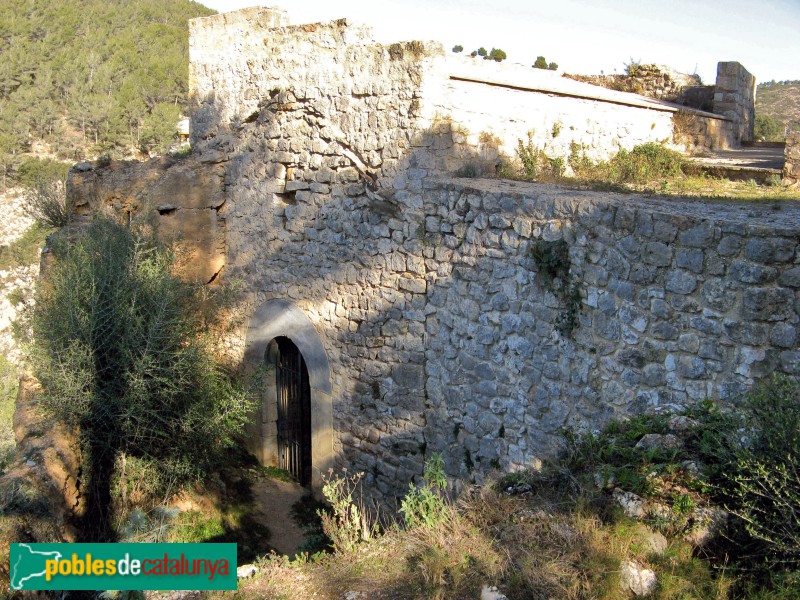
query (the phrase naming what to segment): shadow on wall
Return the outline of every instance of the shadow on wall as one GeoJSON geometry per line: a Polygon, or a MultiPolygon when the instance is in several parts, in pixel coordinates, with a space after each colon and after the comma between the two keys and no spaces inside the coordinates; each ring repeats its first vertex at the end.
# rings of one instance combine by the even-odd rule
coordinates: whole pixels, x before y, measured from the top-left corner
{"type": "MultiPolygon", "coordinates": [[[[228,230],[229,277],[242,277],[252,299],[246,313],[267,300],[290,298],[313,319],[330,359],[334,383],[333,406],[340,464],[368,472],[367,483],[387,496],[403,491],[408,481],[420,475],[425,458],[436,450],[445,453],[448,474],[467,481],[495,468],[534,462],[557,443],[556,430],[569,421],[572,406],[556,403],[559,384],[543,375],[573,371],[575,350],[562,351],[573,343],[554,334],[563,309],[557,298],[534,284],[536,267],[527,250],[530,228],[518,235],[511,262],[489,227],[509,226],[520,207],[510,200],[494,214],[483,213],[480,197],[453,192],[451,204],[439,206],[430,175],[449,160],[482,163],[486,155],[453,155],[453,123],[439,123],[409,140],[405,156],[398,156],[393,170],[375,177],[346,142],[322,137],[325,161],[315,170],[298,159],[305,143],[313,148],[315,138],[297,141],[298,155],[276,149],[271,156],[267,136],[300,129],[309,111],[298,108],[261,112],[243,127],[239,146],[256,150],[227,154],[229,169],[237,173],[239,183],[227,208],[228,222],[246,224],[245,230],[228,230]],[[539,345],[541,355],[530,364],[534,350],[523,339],[526,328],[554,332],[553,339],[539,345]],[[519,312],[533,297],[538,305],[523,318],[481,323],[481,313],[519,312]],[[514,271],[511,282],[475,280],[475,272],[499,273],[514,271]],[[432,363],[438,356],[460,361],[452,374],[432,363]],[[440,320],[430,315],[448,305],[453,310],[440,320]],[[513,371],[496,367],[506,357],[513,371]],[[265,164],[264,156],[283,162],[265,164]]],[[[598,393],[587,389],[593,360],[580,358],[571,395],[584,397],[590,405],[598,393]]],[[[592,421],[610,418],[615,409],[598,405],[590,408],[592,421]]],[[[230,150],[225,137],[210,143],[213,151],[230,150]]]]}
{"type": "MultiPolygon", "coordinates": [[[[330,365],[333,463],[366,473],[366,484],[384,499],[403,493],[433,451],[443,453],[447,475],[465,482],[481,482],[488,471],[534,464],[557,447],[561,427],[585,429],[630,412],[702,400],[713,386],[730,397],[750,380],[775,367],[782,354],[739,347],[752,333],[694,313],[702,308],[726,314],[747,302],[746,281],[718,277],[742,251],[747,225],[722,233],[715,213],[650,200],[636,205],[597,195],[509,183],[444,183],[440,178],[473,164],[477,174],[492,173],[497,157],[493,139],[487,134],[484,147],[472,149],[462,142],[460,124],[435,119],[420,131],[419,103],[373,111],[381,99],[367,95],[345,115],[326,112],[323,101],[289,90],[273,90],[254,112],[215,129],[183,166],[199,173],[212,168],[225,192],[216,216],[225,228],[225,281],[241,280],[245,290],[236,310],[248,316],[271,302],[290,302],[311,321],[330,365]],[[572,337],[559,332],[565,302],[544,283],[531,248],[537,240],[567,242],[568,273],[582,284],[572,337]],[[365,138],[375,125],[395,136],[378,142],[365,138]],[[392,119],[407,109],[405,127],[394,128],[392,119]],[[716,335],[735,341],[712,348],[716,335]],[[736,374],[720,371],[722,365],[738,365],[736,374]],[[705,258],[719,271],[704,273],[705,258]]],[[[227,340],[234,361],[244,360],[245,331],[238,332],[227,340]]],[[[776,306],[784,291],[771,289],[761,295],[776,306]]],[[[319,455],[315,467],[322,473],[330,460],[319,455]]],[[[764,311],[745,307],[760,321],[764,311]]]]}
{"type": "MultiPolygon", "coordinates": [[[[131,219],[149,216],[164,236],[176,239],[189,249],[188,275],[208,274],[210,256],[217,274],[219,257],[226,263],[225,277],[211,281],[242,279],[250,301],[238,310],[251,315],[258,304],[268,312],[279,306],[290,322],[262,319],[271,339],[283,334],[297,342],[311,370],[330,353],[337,358],[336,384],[314,385],[316,401],[314,488],[319,488],[319,475],[332,465],[331,455],[341,456],[338,465],[358,466],[383,482],[384,494],[404,490],[409,480],[420,475],[425,458],[439,448],[425,430],[434,417],[427,399],[423,320],[405,324],[403,315],[423,308],[428,281],[437,276],[426,272],[425,255],[432,260],[443,239],[439,226],[431,232],[422,200],[423,182],[448,167],[458,167],[460,174],[494,173],[498,157],[495,139],[483,134],[481,147],[473,152],[452,141],[464,132],[446,120],[436,121],[431,128],[397,143],[404,151],[373,168],[332,124],[323,122],[313,107],[284,91],[256,114],[234,122],[230,133],[214,136],[203,153],[182,160],[156,159],[144,164],[113,163],[106,167],[72,172],[71,190],[79,205],[108,208],[131,219]],[[288,306],[287,298],[306,310],[320,328],[321,306],[328,310],[321,334],[327,351],[298,340],[300,310],[288,306]],[[282,137],[286,131],[294,131],[296,118],[313,125],[316,134],[298,142],[309,150],[291,151],[298,141],[282,137]],[[208,214],[212,234],[199,227],[191,214],[208,214]],[[392,356],[384,341],[401,332],[397,356],[392,356]],[[391,463],[387,472],[379,468],[378,457],[391,463]],[[363,361],[352,374],[343,365],[363,361]],[[374,298],[364,286],[377,285],[374,298]]],[[[500,465],[500,453],[483,449],[492,458],[470,457],[462,450],[450,472],[462,476],[482,461],[500,465]]],[[[246,358],[249,364],[263,359],[266,339],[261,331],[255,360],[246,358]]]]}
{"type": "MultiPolygon", "coordinates": [[[[299,121],[320,125],[318,113],[304,102],[286,102],[295,99],[289,91],[275,95],[277,103],[242,121],[237,137],[219,135],[208,144],[214,156],[223,154],[233,184],[225,214],[228,223],[246,224],[244,230],[228,230],[228,277],[242,277],[251,299],[245,313],[290,299],[313,319],[333,366],[334,453],[340,464],[368,472],[368,485],[375,486],[379,480],[385,496],[402,491],[410,480],[420,475],[425,458],[440,448],[432,433],[426,433],[436,416],[426,392],[425,318],[408,323],[403,315],[424,311],[428,286],[440,275],[427,272],[425,260],[436,260],[436,246],[443,246],[440,226],[430,232],[422,197],[426,181],[446,167],[459,165],[462,173],[494,172],[498,155],[491,136],[483,136],[485,147],[471,153],[453,146],[454,125],[443,120],[399,144],[408,152],[388,158],[389,165],[370,166],[340,132],[325,132],[326,122],[303,141],[283,138],[284,132],[303,129],[299,121]],[[299,152],[278,149],[295,145],[299,152]],[[302,152],[312,155],[303,162],[302,152]]],[[[482,448],[487,457],[471,457],[461,448],[449,467],[452,474],[467,478],[474,464],[500,464],[500,452],[482,448]]],[[[247,363],[257,362],[264,352],[247,347],[247,363]]],[[[323,473],[330,461],[317,457],[314,471],[323,473]]],[[[457,438],[457,426],[449,424],[453,438],[457,438]]],[[[293,337],[286,328],[280,334],[293,337]]]]}

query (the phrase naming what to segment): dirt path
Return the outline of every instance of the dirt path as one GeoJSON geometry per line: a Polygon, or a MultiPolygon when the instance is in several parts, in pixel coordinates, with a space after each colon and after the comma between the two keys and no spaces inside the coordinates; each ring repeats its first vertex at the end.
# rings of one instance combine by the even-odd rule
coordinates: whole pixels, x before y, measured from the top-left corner
{"type": "Polygon", "coordinates": [[[291,506],[307,493],[306,489],[294,482],[289,482],[266,478],[259,478],[253,483],[252,488],[255,508],[254,517],[258,522],[268,527],[271,532],[270,543],[279,553],[293,556],[299,546],[304,540],[304,533],[291,516],[291,506]]]}

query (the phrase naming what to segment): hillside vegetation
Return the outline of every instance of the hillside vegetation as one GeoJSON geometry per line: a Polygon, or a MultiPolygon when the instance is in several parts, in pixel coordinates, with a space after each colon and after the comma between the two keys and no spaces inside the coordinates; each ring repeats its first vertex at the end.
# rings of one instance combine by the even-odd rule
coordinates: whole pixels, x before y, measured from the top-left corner
{"type": "Polygon", "coordinates": [[[765,138],[769,141],[783,140],[785,126],[800,127],[800,81],[790,82],[770,82],[758,85],[756,107],[757,120],[756,127],[759,128],[759,120],[762,124],[766,120],[765,138]],[[773,130],[780,130],[777,136],[773,130]],[[771,123],[772,119],[778,123],[771,123]]]}
{"type": "Polygon", "coordinates": [[[798,471],[794,460],[800,439],[797,381],[775,376],[738,400],[738,411],[727,413],[709,401],[682,414],[655,413],[611,423],[601,432],[581,435],[565,430],[562,456],[535,469],[501,475],[453,501],[441,469],[442,457],[434,454],[426,464],[422,482],[410,487],[396,514],[382,510],[378,534],[369,504],[359,503],[358,475],[334,476],[323,489],[332,509],[319,515],[334,552],[300,553],[293,559],[262,555],[250,569],[256,576],[240,581],[237,598],[391,600],[425,598],[437,600],[471,598],[619,600],[638,596],[662,600],[709,599],[787,600],[800,597],[798,502],[798,471]],[[504,596],[489,594],[488,586],[497,586],[504,596]]]}
{"type": "Polygon", "coordinates": [[[146,152],[165,148],[171,141],[179,114],[186,110],[188,79],[188,19],[214,13],[210,9],[190,0],[58,0],[0,0],[0,170],[3,176],[15,174],[24,153],[48,153],[59,159],[78,160],[103,154],[130,154],[134,149],[146,152]]]}

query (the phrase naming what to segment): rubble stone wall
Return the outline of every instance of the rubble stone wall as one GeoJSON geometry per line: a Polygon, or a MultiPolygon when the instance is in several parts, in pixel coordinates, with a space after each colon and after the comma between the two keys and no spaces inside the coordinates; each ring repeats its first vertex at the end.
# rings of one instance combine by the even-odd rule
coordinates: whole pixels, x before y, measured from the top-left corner
{"type": "MultiPolygon", "coordinates": [[[[320,346],[315,374],[325,385],[312,384],[312,403],[330,412],[330,431],[313,433],[331,450],[313,461],[318,472],[332,463],[365,472],[369,490],[386,498],[405,491],[432,452],[443,452],[447,474],[457,481],[481,481],[490,469],[530,466],[556,450],[561,428],[595,429],[614,417],[713,399],[726,402],[772,370],[800,375],[797,329],[800,306],[800,211],[623,196],[485,179],[454,179],[447,175],[473,162],[487,169],[513,140],[511,125],[531,91],[491,82],[452,80],[439,46],[414,42],[382,47],[344,22],[274,28],[274,18],[260,10],[233,19],[233,35],[214,35],[228,17],[221,15],[192,22],[193,156],[185,163],[155,165],[154,187],[177,198],[160,216],[192,231],[189,207],[203,208],[214,220],[212,235],[196,236],[198,262],[224,251],[224,270],[215,282],[242,281],[237,311],[253,317],[224,340],[233,361],[262,361],[264,338],[251,345],[253,330],[278,331],[291,338],[291,322],[308,321],[301,335],[309,347],[320,346]],[[184,203],[181,181],[190,181],[194,172],[199,180],[184,203]],[[498,106],[484,103],[482,93],[494,89],[498,106]],[[251,323],[266,312],[278,324],[251,323]],[[490,131],[482,128],[487,114],[497,118],[490,131]],[[548,254],[552,268],[545,271],[541,257],[548,254]]],[[[637,136],[611,114],[602,113],[597,128],[581,129],[602,148],[637,136]]],[[[108,196],[121,207],[148,206],[111,195],[102,172],[73,177],[73,192],[108,196]]],[[[671,113],[624,102],[611,109],[647,114],[647,127],[665,135],[667,125],[650,120],[651,113],[671,113]]],[[[258,421],[265,429],[253,440],[270,440],[275,413],[267,406],[258,421]]],[[[571,128],[564,115],[558,136],[550,120],[535,127],[556,141],[571,128]]],[[[539,102],[595,101],[538,92],[539,102]]],[[[597,107],[588,103],[582,120],[597,107]]]]}
{"type": "Polygon", "coordinates": [[[615,90],[635,93],[672,102],[682,103],[683,91],[688,88],[695,88],[703,85],[700,76],[680,73],[664,65],[631,63],[626,69],[626,74],[596,75],[579,75],[565,74],[570,78],[615,90]]]}
{"type": "MultiPolygon", "coordinates": [[[[282,13],[267,9],[254,9],[193,20],[190,25],[190,84],[195,104],[192,120],[192,147],[204,151],[224,144],[233,147],[244,132],[270,112],[305,107],[310,117],[296,134],[317,138],[313,130],[321,131],[324,143],[347,149],[349,163],[360,172],[368,168],[382,188],[390,187],[396,175],[412,168],[451,174],[466,165],[492,175],[500,159],[513,160],[520,140],[530,141],[553,157],[566,158],[575,146],[595,160],[608,159],[621,149],[648,142],[665,143],[673,148],[693,150],[727,148],[736,142],[732,122],[728,117],[702,112],[629,93],[616,92],[565,79],[551,72],[446,55],[440,43],[407,42],[383,46],[372,41],[370,29],[340,21],[303,25],[285,26],[282,13]],[[691,136],[682,136],[674,117],[683,112],[690,112],[698,125],[691,136]]],[[[266,145],[263,151],[279,151],[290,178],[306,177],[295,165],[307,161],[308,151],[266,145]]]]}
{"type": "MultiPolygon", "coordinates": [[[[370,487],[390,497],[421,473],[424,460],[435,450],[444,453],[448,474],[463,481],[479,481],[492,467],[513,468],[533,464],[556,450],[560,428],[595,429],[612,418],[658,408],[677,408],[709,398],[727,402],[772,370],[800,375],[797,329],[800,276],[797,248],[800,226],[797,211],[777,216],[767,209],[756,215],[751,208],[625,197],[487,180],[445,181],[423,177],[419,191],[400,190],[383,198],[346,194],[346,186],[296,190],[294,205],[271,193],[257,191],[258,179],[249,175],[231,189],[232,203],[227,210],[230,276],[244,279],[249,313],[273,299],[288,299],[311,319],[325,349],[331,372],[335,455],[339,464],[367,472],[370,487]],[[563,241],[567,242],[568,282],[579,298],[573,306],[542,273],[533,249],[538,240],[563,241]],[[562,323],[574,319],[571,333],[562,323]]],[[[243,334],[231,342],[242,353],[243,334]]]]}

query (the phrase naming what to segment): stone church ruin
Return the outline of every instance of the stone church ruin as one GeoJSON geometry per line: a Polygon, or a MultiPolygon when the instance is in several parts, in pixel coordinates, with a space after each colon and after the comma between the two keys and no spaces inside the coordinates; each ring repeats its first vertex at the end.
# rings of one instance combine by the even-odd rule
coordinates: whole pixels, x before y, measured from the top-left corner
{"type": "Polygon", "coordinates": [[[466,170],[489,177],[525,136],[552,156],[567,156],[575,143],[595,160],[652,140],[680,149],[728,148],[753,138],[754,79],[739,63],[720,63],[711,112],[565,79],[552,73],[446,55],[441,46],[427,41],[377,45],[366,28],[340,21],[292,26],[278,10],[255,8],[191,21],[190,78],[194,102],[189,159],[72,170],[70,188],[78,207],[104,205],[132,213],[154,206],[162,232],[180,236],[194,254],[188,275],[211,285],[237,280],[244,282],[238,310],[248,318],[225,342],[231,361],[245,369],[265,368],[267,383],[262,406],[253,420],[249,449],[265,464],[282,465],[316,489],[328,468],[343,466],[366,473],[366,485],[378,496],[392,497],[421,475],[424,460],[439,451],[453,481],[480,482],[488,471],[534,465],[557,450],[561,429],[591,430],[614,418],[646,410],[677,408],[709,398],[727,402],[771,371],[800,375],[797,327],[800,302],[800,212],[579,191],[488,178],[458,179],[466,170]],[[545,252],[561,259],[556,275],[575,292],[569,298],[551,286],[535,257],[545,252]]]}

